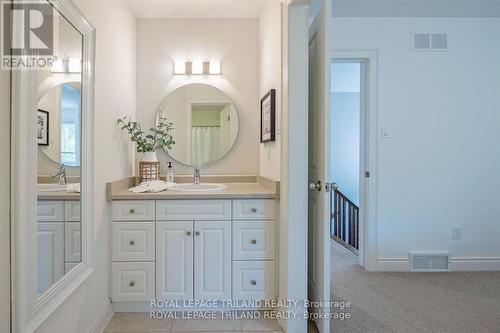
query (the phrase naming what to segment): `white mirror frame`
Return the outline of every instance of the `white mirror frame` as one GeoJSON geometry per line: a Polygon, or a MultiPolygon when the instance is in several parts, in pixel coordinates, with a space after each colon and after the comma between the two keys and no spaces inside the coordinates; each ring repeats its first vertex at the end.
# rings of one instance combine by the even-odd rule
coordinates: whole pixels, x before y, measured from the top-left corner
{"type": "MultiPolygon", "coordinates": [[[[81,212],[82,262],[48,289],[44,294],[37,296],[36,288],[37,280],[36,268],[37,260],[37,196],[36,191],[38,146],[36,140],[36,112],[38,101],[38,84],[36,71],[24,70],[12,71],[12,134],[11,147],[11,220],[12,332],[34,332],[93,272],[94,253],[93,249],[94,197],[94,77],[95,29],[70,0],[48,0],[83,36],[82,73],[82,142],[81,187],[81,212]]],[[[14,25],[21,23],[13,21],[14,25]]]]}

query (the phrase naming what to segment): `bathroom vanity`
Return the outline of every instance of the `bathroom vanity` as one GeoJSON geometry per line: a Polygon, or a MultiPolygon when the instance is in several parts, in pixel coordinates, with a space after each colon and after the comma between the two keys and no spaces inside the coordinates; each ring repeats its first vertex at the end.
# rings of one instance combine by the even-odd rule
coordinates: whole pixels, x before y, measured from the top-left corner
{"type": "Polygon", "coordinates": [[[41,294],[49,288],[77,265],[81,262],[81,247],[80,198],[79,194],[68,193],[64,190],[58,191],[42,191],[37,192],[38,197],[37,206],[37,239],[38,243],[37,258],[38,271],[37,278],[37,293],[41,294]]]}
{"type": "Polygon", "coordinates": [[[255,183],[224,183],[225,189],[211,192],[205,191],[198,192],[169,190],[158,193],[130,193],[124,183],[108,184],[108,198],[111,202],[112,225],[111,266],[111,297],[116,309],[127,311],[143,310],[153,299],[170,300],[258,300],[275,299],[277,295],[277,279],[278,185],[273,182],[259,182],[255,176],[255,183]]]}

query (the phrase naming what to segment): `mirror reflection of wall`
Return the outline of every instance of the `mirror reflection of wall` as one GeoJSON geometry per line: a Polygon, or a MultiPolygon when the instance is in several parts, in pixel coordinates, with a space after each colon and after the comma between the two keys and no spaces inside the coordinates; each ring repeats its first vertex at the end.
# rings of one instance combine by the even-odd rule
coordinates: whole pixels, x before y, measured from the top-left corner
{"type": "Polygon", "coordinates": [[[163,100],[158,117],[165,117],[175,125],[173,133],[176,143],[169,154],[175,160],[186,165],[204,166],[220,160],[231,150],[237,139],[239,124],[238,115],[235,105],[227,95],[215,87],[204,84],[189,84],[174,91],[163,100]]]}
{"type": "Polygon", "coordinates": [[[80,180],[81,151],[82,103],[81,87],[82,35],[62,16],[54,9],[54,22],[58,22],[58,36],[55,47],[57,59],[64,61],[64,66],[38,71],[38,90],[39,102],[36,110],[38,118],[37,127],[38,154],[37,165],[38,176],[37,191],[37,219],[36,223],[37,237],[37,295],[42,295],[82,261],[81,249],[80,194],[79,186],[80,180]],[[80,64],[80,68],[74,66],[80,64]]]}

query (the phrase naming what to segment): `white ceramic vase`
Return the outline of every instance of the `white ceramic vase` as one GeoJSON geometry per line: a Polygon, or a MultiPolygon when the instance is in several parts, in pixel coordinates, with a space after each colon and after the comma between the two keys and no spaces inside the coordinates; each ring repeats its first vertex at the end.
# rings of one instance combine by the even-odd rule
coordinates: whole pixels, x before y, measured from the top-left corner
{"type": "Polygon", "coordinates": [[[156,152],[147,152],[145,153],[137,153],[137,159],[138,161],[151,162],[156,162],[158,161],[157,157],[156,152]]]}

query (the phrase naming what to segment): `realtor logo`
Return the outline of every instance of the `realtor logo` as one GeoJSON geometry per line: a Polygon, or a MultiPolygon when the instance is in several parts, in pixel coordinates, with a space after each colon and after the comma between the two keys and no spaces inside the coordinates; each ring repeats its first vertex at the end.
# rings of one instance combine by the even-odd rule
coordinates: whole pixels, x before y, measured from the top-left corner
{"type": "Polygon", "coordinates": [[[48,66],[52,63],[54,51],[54,10],[51,4],[46,1],[1,1],[1,46],[2,68],[21,69],[37,69],[48,66]]]}

